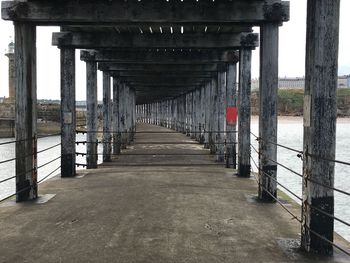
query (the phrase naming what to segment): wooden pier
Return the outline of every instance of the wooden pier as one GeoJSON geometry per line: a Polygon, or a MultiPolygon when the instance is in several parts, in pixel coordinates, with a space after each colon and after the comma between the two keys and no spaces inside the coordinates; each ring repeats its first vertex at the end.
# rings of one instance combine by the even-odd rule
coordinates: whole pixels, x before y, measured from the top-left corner
{"type": "MultiPolygon", "coordinates": [[[[37,164],[36,85],[36,26],[60,26],[60,31],[53,34],[52,43],[61,50],[61,175],[70,179],[59,181],[66,186],[59,191],[71,191],[64,198],[70,202],[68,206],[60,204],[62,209],[73,206],[77,213],[84,211],[84,201],[90,205],[96,202],[109,203],[116,200],[112,193],[119,194],[118,189],[111,189],[108,183],[103,184],[104,172],[110,169],[116,180],[112,185],[118,186],[118,172],[111,167],[90,172],[81,180],[76,178],[76,154],[83,154],[86,158],[85,166],[90,170],[98,168],[97,91],[97,70],[103,71],[103,141],[104,147],[103,158],[106,162],[116,155],[125,155],[133,142],[137,122],[161,126],[185,134],[203,144],[221,165],[231,168],[231,173],[238,173],[239,178],[225,178],[223,172],[211,173],[209,189],[223,178],[238,192],[251,182],[250,105],[251,75],[251,54],[253,49],[260,48],[260,83],[258,171],[258,198],[260,202],[278,203],[277,111],[279,27],[289,20],[289,2],[280,0],[160,1],[113,0],[63,1],[2,1],[2,18],[14,22],[15,39],[16,157],[16,202],[36,200],[38,196],[37,164]],[[81,48],[80,59],[86,63],[87,118],[86,123],[86,153],[77,153],[76,145],[75,50],[81,48]],[[93,191],[69,190],[76,182],[95,180],[99,174],[103,188],[93,184],[85,187],[93,191]],[[252,33],[255,26],[260,27],[260,34],[252,33]],[[228,111],[234,114],[233,120],[228,120],[228,111]],[[105,191],[113,191],[106,196],[100,199],[105,191]]],[[[298,153],[303,159],[303,188],[301,217],[293,216],[301,225],[301,248],[307,252],[327,256],[333,255],[334,241],[334,191],[340,191],[334,185],[336,101],[340,0],[308,0],[306,50],[306,83],[304,101],[304,148],[298,153]]],[[[232,261],[243,250],[247,258],[258,260],[260,254],[244,246],[252,241],[242,225],[233,239],[242,241],[237,251],[227,249],[220,230],[205,222],[208,231],[215,232],[222,247],[214,255],[210,252],[217,240],[205,243],[205,234],[201,235],[204,247],[198,245],[198,253],[204,253],[207,261],[212,257],[222,261],[217,255],[224,256],[227,250],[232,261]]],[[[238,216],[241,212],[237,209],[248,202],[234,202],[235,206],[229,207],[231,186],[223,200],[215,195],[209,200],[198,200],[197,206],[187,203],[194,211],[222,214],[225,221],[224,208],[238,216]],[[216,204],[221,208],[210,207],[209,202],[216,204]],[[208,202],[199,210],[202,201],[208,202]]],[[[255,226],[254,237],[265,228],[271,230],[268,241],[280,235],[268,227],[275,212],[267,209],[264,218],[250,222],[249,216],[240,223],[255,226]]],[[[196,246],[194,239],[199,232],[183,217],[184,231],[195,231],[184,250],[171,250],[186,263],[186,247],[196,246]]],[[[254,247],[257,252],[263,246],[262,254],[275,255],[274,260],[278,258],[278,252],[272,244],[260,239],[254,247]]],[[[90,224],[98,228],[98,224],[83,220],[82,232],[77,232],[77,241],[89,234],[92,241],[95,234],[104,232],[89,231],[90,224]]],[[[163,227],[162,215],[168,207],[183,210],[159,193],[163,206],[159,218],[163,227]]],[[[34,210],[17,226],[19,230],[28,223],[40,227],[32,218],[40,215],[34,210]]],[[[57,222],[57,227],[71,225],[80,220],[68,217],[72,221],[54,220],[50,224],[57,222]]],[[[212,171],[204,165],[198,168],[198,178],[208,180],[206,171],[212,171]]],[[[126,240],[130,246],[126,247],[117,242],[112,244],[128,253],[137,244],[126,240]]],[[[88,217],[95,214],[113,220],[109,213],[99,215],[99,206],[92,210],[86,210],[88,217]]],[[[140,230],[131,224],[129,229],[133,242],[140,230]]],[[[95,242],[90,242],[90,249],[83,248],[85,256],[94,251],[95,242]]],[[[120,210],[124,209],[133,196],[126,195],[120,210]]],[[[177,171],[185,191],[187,183],[181,171],[177,171]]],[[[138,172],[129,186],[132,193],[132,183],[140,184],[138,172]]],[[[116,232],[116,240],[124,240],[124,232],[116,232]]],[[[190,254],[194,262],[202,261],[198,254],[190,254]]],[[[176,241],[180,247],[186,243],[185,238],[176,241]]],[[[29,244],[30,232],[22,241],[29,244]]],[[[183,153],[180,160],[193,160],[188,157],[183,153]]],[[[154,251],[144,256],[150,261],[154,251]]],[[[275,204],[262,204],[258,210],[275,204]]],[[[167,245],[161,234],[160,245],[167,245]]],[[[138,205],[131,209],[137,216],[138,205]]],[[[150,211],[159,210],[157,204],[150,211]]],[[[148,205],[145,195],[143,206],[148,205]]],[[[146,235],[150,244],[153,238],[146,235]]],[[[61,242],[69,242],[63,236],[61,242]]],[[[64,248],[77,247],[70,244],[64,248]]],[[[168,257],[168,261],[179,261],[168,257]]],[[[278,231],[284,231],[283,224],[278,231]]],[[[55,231],[48,238],[54,238],[55,231]]],[[[350,257],[350,252],[342,251],[350,257]]],[[[121,220],[129,221],[128,216],[121,220]]],[[[127,174],[128,169],[120,172],[127,174]]],[[[109,233],[114,231],[106,227],[109,233]]]]}

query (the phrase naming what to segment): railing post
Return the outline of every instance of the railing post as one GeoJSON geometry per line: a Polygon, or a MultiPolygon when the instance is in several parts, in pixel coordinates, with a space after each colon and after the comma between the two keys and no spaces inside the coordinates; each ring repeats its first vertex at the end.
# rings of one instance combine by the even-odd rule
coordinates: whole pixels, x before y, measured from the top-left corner
{"type": "Polygon", "coordinates": [[[62,47],[60,48],[61,60],[61,177],[70,177],[75,176],[76,172],[76,144],[75,146],[76,138],[76,114],[75,91],[75,48],[62,47]]]}
{"type": "Polygon", "coordinates": [[[334,193],[332,189],[334,185],[334,162],[323,159],[335,160],[336,125],[337,111],[336,100],[338,64],[339,22],[340,0],[308,0],[307,13],[306,63],[306,70],[304,104],[304,138],[303,185],[302,220],[302,229],[301,244],[303,249],[309,252],[314,252],[318,254],[333,255],[333,245],[328,242],[333,242],[334,228],[334,193]],[[319,235],[329,241],[322,240],[319,235]],[[321,185],[326,185],[331,188],[328,188],[321,185]]]}
{"type": "Polygon", "coordinates": [[[35,25],[15,22],[15,64],[16,76],[15,80],[16,98],[16,105],[15,109],[16,115],[16,190],[16,201],[18,202],[36,199],[38,195],[37,180],[37,161],[35,157],[37,153],[37,143],[36,136],[37,130],[36,89],[36,29],[35,25]]]}

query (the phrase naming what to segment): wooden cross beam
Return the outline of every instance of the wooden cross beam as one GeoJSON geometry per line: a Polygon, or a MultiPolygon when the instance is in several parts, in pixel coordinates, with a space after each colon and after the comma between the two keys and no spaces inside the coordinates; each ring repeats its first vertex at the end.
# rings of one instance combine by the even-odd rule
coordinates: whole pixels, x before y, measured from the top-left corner
{"type": "Polygon", "coordinates": [[[140,64],[206,64],[229,63],[235,63],[239,60],[237,52],[233,51],[220,51],[216,50],[204,51],[131,51],[109,50],[93,51],[95,50],[82,50],[80,54],[81,60],[86,61],[109,62],[140,64]]]}
{"type": "Polygon", "coordinates": [[[183,78],[213,78],[215,73],[209,72],[187,72],[167,71],[163,71],[161,75],[159,72],[153,72],[147,71],[149,72],[137,71],[124,71],[122,72],[111,72],[115,77],[122,78],[147,78],[156,79],[160,77],[165,78],[178,78],[176,79],[183,78]]]}
{"type": "Polygon", "coordinates": [[[202,64],[196,65],[180,64],[176,65],[172,64],[163,64],[159,65],[159,64],[152,65],[146,64],[147,65],[137,64],[122,64],[111,62],[99,62],[98,65],[98,69],[102,71],[130,72],[142,72],[146,73],[151,72],[157,73],[172,72],[176,72],[184,74],[187,74],[199,72],[217,72],[218,68],[217,64],[202,64]]]}
{"type": "Polygon", "coordinates": [[[254,33],[238,33],[234,34],[228,33],[223,34],[207,33],[169,34],[121,34],[105,32],[55,32],[52,37],[52,45],[63,47],[72,47],[78,49],[131,49],[135,48],[144,49],[218,49],[238,49],[242,46],[247,47],[254,48],[259,45],[259,35],[254,33]]]}
{"type": "Polygon", "coordinates": [[[117,0],[109,1],[105,0],[75,1],[42,1],[38,0],[28,1],[21,1],[2,1],[2,18],[5,20],[28,22],[40,25],[92,25],[96,24],[103,25],[143,24],[147,23],[154,24],[218,24],[248,23],[252,25],[258,25],[266,21],[280,22],[289,20],[289,2],[277,0],[268,2],[260,0],[210,1],[198,1],[194,0],[182,1],[131,1],[117,0]]]}
{"type": "Polygon", "coordinates": [[[125,78],[121,78],[121,81],[128,83],[131,87],[138,85],[148,85],[165,87],[182,86],[194,85],[198,85],[209,79],[159,79],[161,80],[154,79],[156,80],[150,79],[137,79],[125,78]]]}

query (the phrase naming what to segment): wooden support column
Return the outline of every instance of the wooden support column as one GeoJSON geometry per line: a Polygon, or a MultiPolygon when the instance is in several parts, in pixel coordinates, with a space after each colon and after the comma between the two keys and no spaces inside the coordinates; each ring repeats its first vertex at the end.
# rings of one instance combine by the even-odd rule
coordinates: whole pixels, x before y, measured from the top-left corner
{"type": "Polygon", "coordinates": [[[181,132],[184,134],[186,134],[186,99],[185,95],[182,95],[181,98],[181,105],[182,109],[181,114],[181,123],[182,121],[181,132]]]}
{"type": "Polygon", "coordinates": [[[86,72],[87,76],[86,80],[87,90],[87,146],[87,169],[92,169],[97,168],[97,140],[98,120],[98,115],[97,108],[98,104],[97,95],[97,63],[94,61],[86,61],[86,72]]]}
{"type": "Polygon", "coordinates": [[[131,139],[133,142],[134,138],[136,131],[136,124],[137,120],[136,113],[136,92],[133,88],[132,93],[132,113],[133,111],[132,120],[132,135],[131,139]]]}
{"type": "Polygon", "coordinates": [[[239,90],[239,95],[238,115],[239,113],[238,121],[239,119],[238,126],[238,176],[243,177],[250,177],[251,168],[250,155],[251,150],[250,147],[250,140],[251,136],[250,132],[251,112],[251,104],[250,100],[251,94],[251,64],[252,52],[251,48],[241,48],[240,53],[240,59],[239,90]]]}
{"type": "Polygon", "coordinates": [[[210,106],[210,84],[208,81],[205,85],[204,92],[204,106],[205,116],[204,137],[204,148],[207,149],[209,148],[209,134],[208,132],[210,128],[209,129],[209,124],[210,106]]]}
{"type": "Polygon", "coordinates": [[[129,145],[131,144],[132,130],[132,109],[131,94],[132,92],[129,86],[127,86],[126,91],[126,97],[125,99],[126,103],[125,107],[126,125],[126,132],[127,130],[126,137],[126,141],[127,145],[129,145]]]}
{"type": "Polygon", "coordinates": [[[194,139],[197,140],[198,140],[198,133],[199,129],[198,118],[198,89],[196,89],[193,93],[193,100],[194,106],[193,104],[194,110],[193,109],[194,113],[193,111],[194,119],[194,139]]]}
{"type": "Polygon", "coordinates": [[[225,144],[224,146],[225,137],[224,133],[225,127],[226,105],[225,107],[226,101],[226,75],[225,77],[226,66],[223,66],[223,67],[219,73],[218,71],[218,98],[217,103],[218,115],[217,138],[216,142],[217,143],[216,161],[221,162],[223,162],[225,157],[224,155],[225,151],[225,144]]]}
{"type": "Polygon", "coordinates": [[[61,64],[61,177],[70,177],[75,176],[76,172],[76,144],[75,146],[76,138],[76,114],[75,91],[75,48],[60,48],[61,64]]]}
{"type": "Polygon", "coordinates": [[[111,128],[112,124],[111,121],[112,117],[111,112],[111,85],[110,76],[107,72],[103,72],[103,162],[107,162],[111,161],[111,128]]]}
{"type": "Polygon", "coordinates": [[[203,116],[204,118],[203,109],[203,99],[204,95],[203,88],[202,86],[198,91],[199,98],[198,99],[198,112],[199,118],[198,123],[199,121],[198,132],[199,130],[198,137],[198,141],[201,145],[203,142],[203,133],[204,125],[203,116]]]}
{"type": "Polygon", "coordinates": [[[114,75],[113,80],[113,154],[117,155],[120,154],[121,150],[121,139],[120,112],[120,83],[116,77],[114,75]]]}
{"type": "Polygon", "coordinates": [[[211,154],[217,153],[216,152],[216,136],[217,136],[216,132],[218,128],[218,118],[217,101],[218,97],[217,96],[217,75],[214,75],[216,76],[212,78],[211,85],[211,122],[210,141],[210,150],[211,154]]]}
{"type": "MultiPolygon", "coordinates": [[[[227,104],[226,114],[230,113],[231,114],[237,113],[237,63],[230,63],[227,65],[226,80],[226,84],[227,82],[226,89],[227,87],[226,93],[227,91],[226,100],[226,106],[227,104]]],[[[226,121],[227,139],[227,148],[226,154],[227,152],[226,168],[232,168],[236,169],[236,133],[237,119],[228,119],[228,117],[226,121]]],[[[249,81],[250,84],[250,78],[249,81]]],[[[232,117],[234,116],[229,116],[232,117]]]]}
{"type": "Polygon", "coordinates": [[[260,28],[261,41],[260,58],[260,83],[259,87],[260,101],[259,130],[259,153],[259,200],[274,202],[277,195],[277,185],[276,181],[277,177],[277,164],[273,161],[277,161],[277,103],[278,81],[278,51],[279,25],[275,23],[265,23],[260,28]]]}
{"type": "Polygon", "coordinates": [[[193,139],[195,138],[195,103],[194,94],[195,94],[193,90],[190,94],[190,103],[191,113],[190,134],[191,135],[190,138],[193,139]]]}
{"type": "Polygon", "coordinates": [[[318,254],[333,255],[333,246],[319,237],[319,235],[333,243],[334,219],[330,217],[334,215],[334,191],[330,188],[334,187],[334,163],[326,160],[335,160],[336,130],[336,123],[337,111],[336,100],[338,65],[339,19],[340,0],[308,0],[307,13],[306,63],[306,70],[304,104],[304,148],[303,171],[302,231],[301,244],[303,249],[309,252],[314,252],[318,254]],[[331,216],[325,215],[319,211],[324,211],[331,216]],[[329,186],[329,188],[321,185],[329,186]]]}
{"type": "Polygon", "coordinates": [[[37,120],[36,101],[36,27],[30,24],[19,23],[15,22],[15,62],[16,78],[15,83],[16,105],[15,109],[16,111],[16,161],[16,201],[18,202],[36,199],[38,195],[37,178],[37,128],[36,124],[37,120]]]}
{"type": "Polygon", "coordinates": [[[125,83],[121,83],[120,87],[119,100],[120,122],[121,138],[121,149],[126,149],[126,143],[127,145],[126,136],[127,136],[126,131],[126,85],[125,83]]]}
{"type": "Polygon", "coordinates": [[[206,84],[204,84],[201,89],[202,96],[201,97],[201,116],[202,128],[201,135],[201,139],[200,143],[204,145],[205,139],[205,135],[206,127],[205,129],[206,120],[205,122],[206,114],[206,103],[205,99],[206,93],[206,84]]]}

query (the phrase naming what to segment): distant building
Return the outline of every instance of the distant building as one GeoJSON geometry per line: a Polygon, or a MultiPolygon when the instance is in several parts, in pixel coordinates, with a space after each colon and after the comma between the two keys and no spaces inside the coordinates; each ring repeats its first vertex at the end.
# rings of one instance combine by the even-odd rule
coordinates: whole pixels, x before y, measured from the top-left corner
{"type": "MultiPolygon", "coordinates": [[[[286,78],[279,78],[279,89],[304,89],[305,85],[305,79],[304,77],[294,78],[290,78],[284,77],[286,78]]],[[[350,88],[350,75],[346,75],[342,76],[338,76],[338,88],[350,88]]],[[[252,79],[251,83],[251,87],[253,91],[259,88],[259,79],[252,79]]]]}

